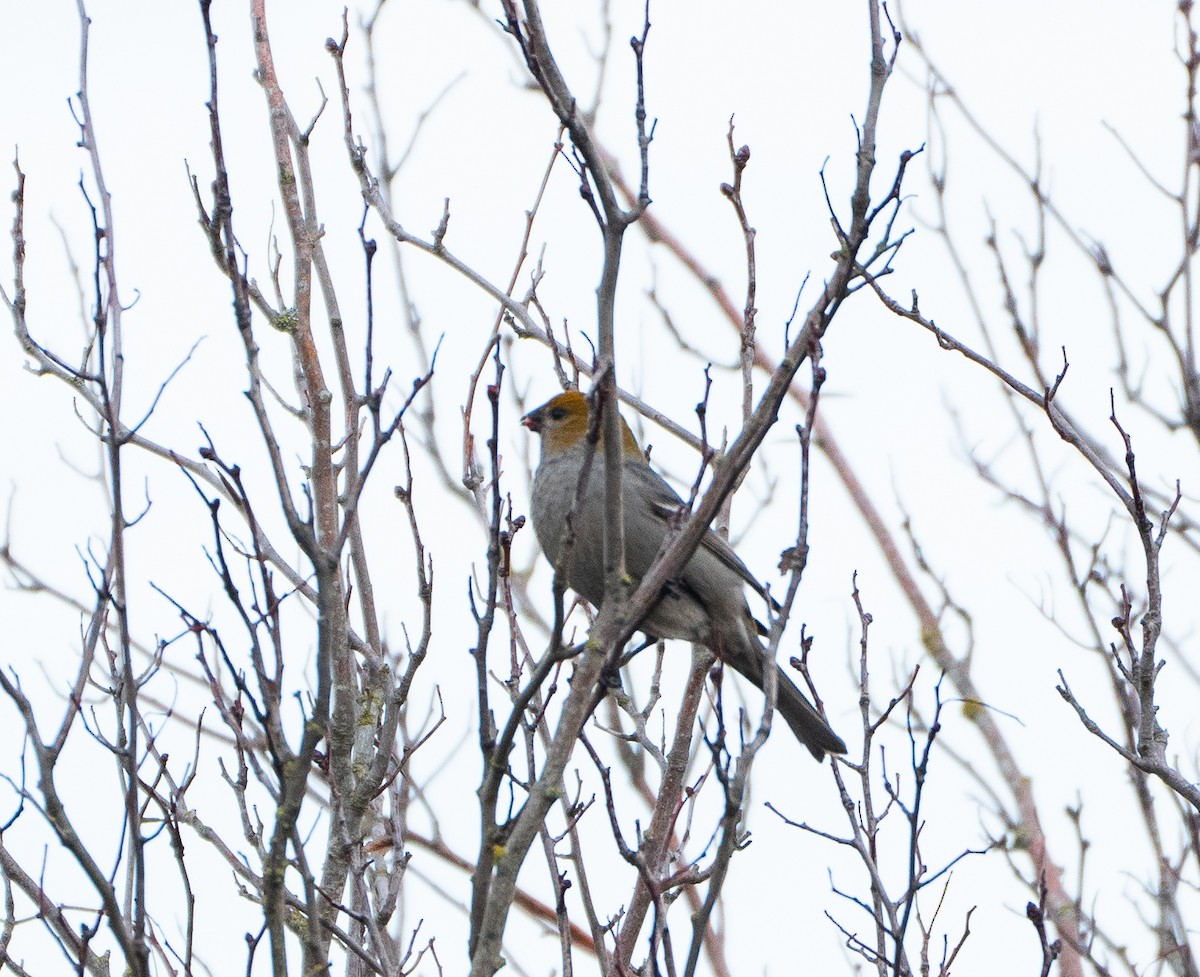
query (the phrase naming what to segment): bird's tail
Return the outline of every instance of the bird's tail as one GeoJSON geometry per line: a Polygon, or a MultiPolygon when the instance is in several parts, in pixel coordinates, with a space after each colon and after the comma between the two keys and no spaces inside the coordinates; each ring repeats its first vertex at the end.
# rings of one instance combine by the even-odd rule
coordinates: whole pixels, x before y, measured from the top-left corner
{"type": "Polygon", "coordinates": [[[777,694],[776,709],[787,723],[796,737],[812,754],[819,761],[823,760],[825,753],[845,754],[847,750],[845,743],[832,729],[780,666],[776,665],[777,679],[777,694]]]}
{"type": "MultiPolygon", "coordinates": [[[[846,745],[793,682],[783,668],[775,664],[777,678],[776,711],[784,719],[798,740],[820,762],[826,753],[843,754],[847,752],[846,745]]],[[[727,653],[723,656],[728,664],[765,692],[763,666],[767,658],[757,639],[750,639],[750,648],[734,654],[727,653]]]]}

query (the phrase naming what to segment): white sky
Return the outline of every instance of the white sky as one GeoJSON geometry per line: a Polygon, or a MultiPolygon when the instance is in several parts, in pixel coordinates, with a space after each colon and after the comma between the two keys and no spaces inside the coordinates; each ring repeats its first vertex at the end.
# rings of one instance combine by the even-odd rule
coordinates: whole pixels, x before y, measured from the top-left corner
{"type": "MultiPolygon", "coordinates": [[[[1069,595],[1042,532],[973,478],[953,429],[956,415],[968,441],[1015,480],[1026,478],[1007,411],[991,380],[861,294],[825,341],[825,416],[897,534],[904,506],[938,575],[974,614],[976,674],[1034,782],[1056,853],[1070,876],[1075,849],[1064,808],[1083,796],[1085,831],[1094,832],[1095,911],[1140,953],[1147,937],[1120,917],[1147,870],[1142,843],[1112,828],[1133,815],[1119,763],[1081,729],[1053,689],[1060,667],[1108,720],[1105,672],[1037,612],[1041,601],[1074,629],[1069,595]]],[[[718,184],[730,177],[724,137],[730,115],[752,152],[745,201],[758,236],[760,340],[775,351],[802,278],[827,275],[833,246],[818,173],[826,163],[833,201],[843,214],[867,86],[865,4],[771,3],[658,3],[647,53],[648,111],[659,120],[651,155],[653,208],[742,301],[741,241],[718,184]]],[[[1030,166],[1038,127],[1047,186],[1071,227],[1102,242],[1141,300],[1152,304],[1179,249],[1178,219],[1164,197],[1149,188],[1107,127],[1117,131],[1158,179],[1175,188],[1183,165],[1183,72],[1172,51],[1179,23],[1170,5],[1084,2],[981,4],[907,0],[903,15],[969,106],[1013,156],[1030,166]]],[[[92,4],[91,98],[114,207],[127,329],[130,416],[140,415],[169,371],[203,341],[145,429],[150,436],[194,452],[202,423],[232,461],[259,466],[228,295],[197,226],[185,163],[208,195],[207,77],[198,12],[191,4],[92,4]]],[[[494,280],[505,280],[556,129],[543,99],[519,89],[517,63],[483,18],[461,3],[393,1],[384,18],[384,103],[395,147],[448,82],[460,78],[427,122],[399,182],[401,220],[428,233],[451,198],[450,246],[494,280]]],[[[38,337],[70,359],[83,343],[79,306],[55,220],[87,275],[89,224],[76,184],[86,164],[67,102],[79,86],[75,6],[50,0],[0,10],[0,146],[18,147],[26,180],[29,320],[38,337]]],[[[839,972],[851,965],[823,909],[861,931],[866,923],[828,887],[867,891],[855,861],[777,822],[762,801],[837,833],[842,822],[827,768],[798,763],[782,736],[760,761],[750,822],[755,843],[736,860],[726,903],[730,956],[739,973],[839,972]]],[[[87,599],[78,550],[103,535],[105,499],[84,476],[98,461],[61,385],[28,374],[12,341],[0,361],[0,473],[10,499],[12,548],[63,589],[87,599]]],[[[801,594],[803,619],[817,638],[814,666],[836,728],[857,745],[857,697],[849,665],[858,639],[850,586],[854,571],[870,612],[877,695],[923,658],[913,619],[827,464],[813,471],[813,555],[801,594]]],[[[448,843],[468,856],[475,845],[475,783],[464,581],[483,549],[465,510],[442,500],[422,462],[424,532],[437,566],[439,646],[416,695],[441,687],[452,720],[417,761],[434,802],[464,813],[441,824],[448,843]]],[[[731,363],[737,343],[691,280],[632,234],[620,293],[620,381],[691,428],[705,360],[669,352],[644,294],[650,283],[707,358],[731,363]]],[[[1072,363],[1064,400],[1119,453],[1106,422],[1114,356],[1106,304],[1086,259],[1052,229],[1040,313],[1049,370],[1063,344],[1072,363]]],[[[224,119],[239,231],[261,284],[269,233],[283,234],[244,8],[226,1],[217,6],[224,119]]],[[[1035,230],[1027,193],[950,114],[949,185],[953,221],[975,278],[975,298],[1004,342],[1010,339],[984,240],[989,212],[1010,260],[1035,230]]],[[[127,485],[154,504],[131,538],[134,571],[204,613],[225,614],[204,557],[206,513],[181,477],[161,464],[136,460],[127,485]]],[[[1037,948],[1022,909],[1027,898],[998,854],[958,866],[937,929],[956,941],[965,909],[976,904],[963,972],[1031,972],[1037,948]]],[[[489,302],[437,263],[410,255],[408,269],[427,335],[445,337],[435,387],[443,448],[455,464],[466,379],[495,313],[489,302]]],[[[539,293],[554,322],[592,332],[599,237],[561,162],[531,241],[548,271],[539,293]]],[[[969,343],[980,338],[943,249],[924,225],[934,212],[925,163],[919,158],[906,185],[911,198],[898,225],[918,227],[887,286],[969,343]]],[[[360,197],[341,144],[339,107],[331,101],[313,135],[320,210],[350,329],[361,329],[360,197]]],[[[58,689],[71,671],[79,620],[46,599],[0,591],[0,661],[34,687],[58,689]]],[[[324,38],[341,33],[338,4],[294,2],[272,6],[274,51],[295,115],[306,120],[337,86],[324,38]]],[[[734,511],[734,534],[743,530],[774,477],[778,503],[750,526],[743,553],[763,577],[773,574],[781,537],[794,532],[795,412],[784,415],[734,511]]],[[[943,755],[926,801],[926,856],[932,867],[1000,829],[979,790],[943,755]]],[[[407,539],[390,490],[402,471],[393,453],[364,504],[380,578],[394,587],[384,618],[393,647],[414,624],[407,539]]],[[[898,154],[928,140],[921,64],[904,48],[885,99],[876,189],[890,182],[898,154]]],[[[598,132],[632,175],[635,163],[627,38],[641,23],[638,4],[615,2],[614,52],[598,132]]],[[[1167,438],[1144,412],[1123,412],[1149,482],[1195,486],[1196,447],[1184,433],[1167,438]]],[[[589,6],[570,3],[545,12],[569,81],[590,98],[597,24],[589,6]]],[[[1059,495],[1097,536],[1113,507],[1076,458],[1043,431],[1059,495]]],[[[424,917],[448,974],[463,971],[463,920],[415,882],[407,922],[424,917]]],[[[241,932],[255,917],[218,868],[209,879],[244,921],[231,927],[201,910],[201,929],[228,941],[206,947],[217,973],[242,966],[241,932]]],[[[386,285],[380,287],[377,361],[395,368],[394,404],[417,371],[386,285]]],[[[1169,628],[1179,640],[1191,637],[1195,561],[1167,543],[1169,628]]],[[[1195,752],[1194,688],[1168,666],[1162,703],[1174,750],[1195,752]]],[[[517,343],[507,380],[536,403],[557,389],[542,349],[517,343]]],[[[1163,347],[1139,334],[1130,345],[1160,406],[1177,403],[1163,347]]],[[[146,590],[134,608],[134,627],[146,642],[179,629],[171,608],[146,590]]],[[[525,436],[511,411],[502,446],[517,511],[524,511],[525,436]]],[[[519,961],[535,975],[556,966],[553,941],[515,923],[519,961]]],[[[992,769],[969,722],[950,706],[943,736],[968,762],[992,769]]],[[[286,341],[260,323],[259,339],[280,389],[290,392],[286,341]]],[[[736,425],[737,380],[721,372],[713,391],[712,424],[736,425]]],[[[654,431],[655,461],[686,484],[695,461],[654,431]]],[[[0,708],[1,769],[15,770],[20,736],[13,710],[0,708]]],[[[355,35],[351,83],[360,135],[373,136],[355,35]]],[[[413,864],[463,901],[467,882],[420,853],[413,864]]],[[[78,800],[110,787],[110,773],[79,773],[78,800]]],[[[532,855],[523,882],[544,893],[546,869],[532,855]]],[[[926,659],[918,696],[928,709],[936,670],[926,659]]],[[[629,890],[624,878],[599,881],[615,907],[629,890]]],[[[216,785],[209,807],[215,819],[229,800],[216,785]]],[[[35,972],[65,972],[52,954],[35,972]]],[[[518,551],[533,564],[531,533],[518,551]]]]}

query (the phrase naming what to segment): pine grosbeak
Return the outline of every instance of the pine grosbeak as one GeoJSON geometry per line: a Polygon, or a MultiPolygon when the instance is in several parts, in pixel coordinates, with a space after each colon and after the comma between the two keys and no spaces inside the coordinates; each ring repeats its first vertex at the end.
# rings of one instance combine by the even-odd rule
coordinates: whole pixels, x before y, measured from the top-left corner
{"type": "MultiPolygon", "coordinates": [[[[681,573],[669,582],[639,627],[650,637],[685,640],[703,645],[762,690],[767,659],[759,637],[761,627],[752,616],[743,591],[747,584],[766,597],[765,589],[723,539],[709,531],[681,573]]],[[[532,486],[531,514],[536,536],[547,559],[556,566],[565,536],[567,515],[571,510],[587,453],[588,399],[579,391],[567,391],[526,415],[522,423],[541,437],[541,458],[532,486]]],[[[657,556],[673,516],[683,504],[678,494],[650,466],[622,417],[623,461],[622,482],[626,571],[638,582],[657,556]]],[[[587,482],[573,520],[574,534],[566,574],[570,588],[597,607],[603,601],[604,461],[602,440],[594,455],[587,482]]],[[[777,709],[800,742],[820,761],[826,753],[846,753],[846,746],[777,664],[777,709]]]]}

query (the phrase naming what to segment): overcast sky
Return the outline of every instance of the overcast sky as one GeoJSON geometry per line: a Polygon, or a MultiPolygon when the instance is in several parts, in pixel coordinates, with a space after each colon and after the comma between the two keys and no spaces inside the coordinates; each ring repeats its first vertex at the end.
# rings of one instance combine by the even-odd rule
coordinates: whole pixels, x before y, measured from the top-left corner
{"type": "MultiPolygon", "coordinates": [[[[965,457],[969,445],[1015,479],[1023,478],[1008,412],[994,382],[862,293],[826,340],[823,414],[897,535],[907,513],[935,572],[973,614],[975,669],[1031,774],[1063,860],[1075,852],[1065,808],[1087,794],[1100,835],[1108,810],[1130,813],[1119,763],[1081,729],[1054,689],[1060,667],[1104,694],[1105,673],[1071,644],[1070,595],[1056,577],[1043,532],[976,479],[965,457]]],[[[757,233],[760,341],[776,353],[803,279],[802,310],[829,269],[834,246],[819,173],[824,166],[834,207],[845,215],[868,80],[865,3],[658,3],[646,55],[648,112],[658,120],[650,158],[653,211],[743,301],[742,241],[718,185],[729,178],[726,129],[751,148],[745,202],[757,233]]],[[[1178,215],[1123,147],[1172,190],[1183,172],[1185,75],[1174,52],[1179,18],[1169,3],[905,1],[904,20],[990,136],[1022,166],[1040,170],[1068,230],[1103,246],[1142,302],[1153,305],[1179,249],[1178,215]]],[[[197,225],[188,170],[208,197],[207,66],[194,4],[143,2],[91,4],[91,105],[113,205],[126,328],[129,417],[143,414],[168,374],[191,354],[144,429],[151,438],[196,453],[202,424],[232,460],[261,464],[244,403],[245,371],[224,285],[197,225]]],[[[450,199],[449,246],[495,281],[506,281],[557,127],[492,23],[496,5],[391,0],[379,26],[384,110],[396,152],[435,101],[398,183],[398,216],[416,233],[431,234],[450,199]]],[[[925,64],[906,42],[884,100],[875,190],[888,186],[901,152],[926,147],[910,168],[899,227],[914,227],[886,287],[968,342],[980,343],[971,296],[1014,356],[993,261],[984,243],[993,219],[1002,252],[1015,260],[1038,232],[1026,187],[949,105],[945,132],[930,131],[925,64]],[[945,165],[952,224],[974,279],[966,290],[935,233],[929,168],[945,165]]],[[[76,183],[95,191],[69,104],[79,85],[78,17],[73,3],[47,0],[0,11],[0,142],[25,171],[28,313],[36,337],[71,360],[81,350],[90,295],[90,217],[76,183]],[[74,285],[64,238],[81,270],[74,285]]],[[[848,970],[843,942],[821,912],[866,925],[829,887],[866,891],[856,862],[777,821],[761,803],[838,832],[841,817],[827,768],[799,764],[781,736],[761,759],[749,823],[756,842],[735,861],[725,920],[739,973],[848,970]]],[[[80,551],[104,535],[105,496],[87,477],[99,461],[63,386],[28,373],[13,340],[0,353],[0,464],[13,550],[70,594],[89,599],[80,551]]],[[[800,597],[833,726],[856,740],[854,573],[871,613],[880,699],[923,658],[919,633],[873,542],[827,465],[815,464],[812,558],[800,597]]],[[[705,362],[733,363],[737,342],[701,290],[667,255],[632,237],[619,297],[619,382],[694,430],[705,362]],[[670,346],[646,294],[650,286],[700,352],[686,357],[670,346]]],[[[438,624],[454,652],[429,664],[418,693],[429,701],[441,686],[451,719],[417,761],[433,802],[465,810],[441,825],[452,848],[472,852],[475,777],[470,691],[460,686],[471,636],[461,592],[483,548],[463,507],[439,498],[429,469],[417,462],[430,487],[422,515],[439,578],[438,624]]],[[[341,32],[339,5],[296,0],[270,8],[276,60],[295,115],[307,121],[329,95],[312,146],[325,239],[353,329],[361,328],[360,192],[345,160],[335,74],[323,42],[341,32]]],[[[1106,296],[1084,253],[1051,225],[1038,314],[1045,350],[1066,349],[1072,368],[1062,396],[1116,455],[1124,450],[1106,423],[1115,362],[1106,296]]],[[[252,274],[266,285],[270,234],[284,235],[244,5],[217,0],[222,97],[236,216],[252,274]]],[[[132,539],[136,575],[217,615],[220,601],[205,556],[205,515],[192,489],[166,465],[135,462],[129,490],[152,507],[132,539]]],[[[495,310],[487,298],[433,260],[410,256],[408,271],[426,335],[444,337],[436,387],[443,452],[457,465],[461,404],[495,310]]],[[[599,242],[570,170],[560,159],[530,244],[547,272],[538,292],[552,322],[594,335],[599,242]]],[[[940,923],[956,940],[965,910],[977,904],[963,972],[1031,971],[1038,952],[1023,912],[1027,895],[999,855],[969,859],[957,867],[940,923]]],[[[795,407],[775,430],[734,511],[734,529],[755,572],[772,578],[782,539],[795,531],[795,407]],[[751,521],[766,498],[779,504],[751,521]]],[[[48,599],[0,591],[0,662],[42,689],[62,689],[78,645],[79,618],[48,599]]],[[[1002,831],[980,790],[946,756],[928,813],[931,865],[1002,831]]],[[[614,46],[596,131],[630,176],[636,171],[628,36],[640,29],[640,6],[613,2],[614,46]]],[[[570,84],[590,100],[599,23],[588,4],[547,5],[548,26],[570,84]]],[[[1130,410],[1144,477],[1158,485],[1196,485],[1196,445],[1130,410]]],[[[1114,504],[1066,449],[1050,456],[1061,497],[1099,537],[1114,504]]],[[[393,647],[414,624],[406,537],[397,529],[372,541],[397,601],[384,615],[393,647]]],[[[395,291],[380,290],[378,358],[397,375],[388,403],[398,404],[418,368],[397,322],[395,291]]],[[[423,887],[407,921],[428,916],[447,972],[462,972],[463,918],[423,887]]],[[[535,404],[558,389],[542,348],[516,342],[509,352],[511,389],[535,404]]],[[[509,396],[502,447],[517,512],[524,511],[529,446],[509,396]]],[[[1162,349],[1142,335],[1129,350],[1155,404],[1177,406],[1162,349]]],[[[1177,637],[1189,635],[1195,563],[1168,548],[1177,637]]],[[[143,587],[133,625],[146,643],[179,630],[172,608],[143,587]]],[[[370,161],[374,134],[353,11],[350,92],[370,161]]],[[[710,431],[737,430],[740,393],[734,373],[717,371],[710,431]]],[[[1178,705],[1171,746],[1194,751],[1193,687],[1167,683],[1163,703],[1178,705]]],[[[363,511],[387,527],[402,519],[390,496],[400,465],[392,455],[363,511]]],[[[651,427],[656,461],[684,487],[694,475],[694,457],[651,427]]],[[[958,709],[948,710],[944,737],[966,763],[990,764],[958,709]]],[[[279,389],[292,393],[286,339],[260,323],[259,341],[279,389]]],[[[1096,846],[1095,872],[1138,876],[1139,847],[1096,846]]],[[[468,897],[464,875],[417,858],[412,869],[460,901],[468,897]]],[[[15,770],[20,738],[15,712],[0,706],[1,767],[15,770]]],[[[526,945],[528,973],[547,973],[556,952],[550,938],[526,945]]],[[[918,694],[929,708],[938,674],[927,661],[918,694]]],[[[244,948],[212,946],[213,958],[240,967],[244,948]]],[[[524,566],[539,565],[529,532],[516,548],[524,566]]],[[[1113,912],[1137,881],[1112,882],[1113,912]]],[[[531,887],[545,888],[544,867],[528,868],[531,887]]],[[[533,583],[550,592],[544,566],[533,583]]],[[[1026,295],[1028,270],[1012,285],[1026,295]]]]}

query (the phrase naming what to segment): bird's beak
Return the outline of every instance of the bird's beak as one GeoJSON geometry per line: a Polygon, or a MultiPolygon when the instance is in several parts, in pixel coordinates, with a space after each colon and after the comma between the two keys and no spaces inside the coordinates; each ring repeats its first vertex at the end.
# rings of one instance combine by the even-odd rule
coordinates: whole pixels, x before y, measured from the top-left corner
{"type": "Polygon", "coordinates": [[[540,433],[541,427],[541,420],[536,415],[536,411],[524,416],[521,421],[521,424],[534,433],[540,433]]]}

